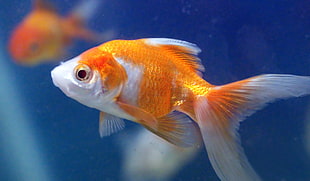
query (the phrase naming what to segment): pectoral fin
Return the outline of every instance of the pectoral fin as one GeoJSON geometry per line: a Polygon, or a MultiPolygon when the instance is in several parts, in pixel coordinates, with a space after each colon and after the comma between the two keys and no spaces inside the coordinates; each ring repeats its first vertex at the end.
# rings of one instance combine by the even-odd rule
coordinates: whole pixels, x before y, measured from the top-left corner
{"type": "Polygon", "coordinates": [[[100,112],[99,121],[99,131],[100,137],[108,136],[121,130],[125,127],[125,121],[120,118],[110,114],[102,112],[100,112]]]}

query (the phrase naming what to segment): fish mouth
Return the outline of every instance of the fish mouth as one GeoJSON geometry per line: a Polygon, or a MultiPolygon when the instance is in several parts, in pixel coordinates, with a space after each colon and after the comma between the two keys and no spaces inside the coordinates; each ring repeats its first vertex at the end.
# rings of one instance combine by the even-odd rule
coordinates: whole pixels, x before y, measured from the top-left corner
{"type": "Polygon", "coordinates": [[[51,76],[53,83],[55,86],[60,88],[60,84],[59,80],[61,79],[59,72],[59,67],[55,67],[51,72],[51,76]]]}
{"type": "Polygon", "coordinates": [[[51,72],[51,77],[54,85],[64,91],[62,88],[62,87],[66,87],[72,83],[72,67],[74,67],[77,65],[77,61],[81,58],[78,57],[76,57],[72,59],[62,63],[54,68],[51,72]]]}
{"type": "Polygon", "coordinates": [[[54,85],[60,89],[65,95],[69,97],[73,97],[74,95],[70,88],[70,86],[68,84],[68,80],[63,76],[62,75],[58,70],[59,67],[54,68],[51,72],[51,74],[52,80],[54,85]]]}
{"type": "Polygon", "coordinates": [[[63,75],[63,71],[61,66],[57,66],[59,67],[55,67],[51,72],[51,77],[54,85],[57,87],[64,93],[68,96],[70,97],[71,96],[70,92],[71,94],[70,85],[70,80],[67,79],[66,76],[63,75]]]}

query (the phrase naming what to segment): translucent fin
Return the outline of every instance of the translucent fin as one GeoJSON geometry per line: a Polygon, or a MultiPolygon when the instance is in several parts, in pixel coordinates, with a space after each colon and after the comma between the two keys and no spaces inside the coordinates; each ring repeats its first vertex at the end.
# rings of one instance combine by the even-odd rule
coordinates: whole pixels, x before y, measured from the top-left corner
{"type": "Polygon", "coordinates": [[[82,39],[88,41],[98,42],[102,40],[101,34],[92,30],[91,30],[86,27],[87,23],[91,20],[99,9],[103,1],[97,0],[80,0],[80,1],[74,9],[69,13],[65,19],[64,24],[64,28],[66,35],[72,38],[77,38],[82,39]]]}
{"type": "MultiPolygon", "coordinates": [[[[159,46],[161,48],[165,51],[168,52],[176,58],[175,60],[176,60],[182,63],[191,68],[195,72],[201,76],[201,72],[205,70],[203,65],[202,65],[200,60],[197,56],[200,52],[201,50],[194,44],[185,41],[173,39],[165,38],[147,38],[149,39],[144,39],[145,43],[149,45],[155,46],[159,46]]],[[[174,61],[173,58],[172,61],[174,61]]]]}
{"type": "Polygon", "coordinates": [[[100,137],[108,136],[121,130],[125,127],[125,121],[120,118],[113,115],[102,112],[100,112],[99,125],[99,131],[100,137]]]}
{"type": "Polygon", "coordinates": [[[137,122],[141,124],[149,130],[162,138],[175,145],[183,147],[198,146],[202,140],[198,126],[185,115],[177,112],[173,112],[167,115],[160,118],[156,118],[147,112],[137,107],[119,102],[118,101],[118,105],[125,111],[129,114],[137,119],[136,123],[137,122]]]}
{"type": "Polygon", "coordinates": [[[180,113],[175,111],[171,113],[158,119],[158,124],[156,128],[148,127],[148,125],[143,125],[152,132],[171,143],[178,146],[183,147],[187,147],[198,146],[201,144],[201,140],[202,140],[198,126],[192,120],[182,113],[180,113]]]}
{"type": "Polygon", "coordinates": [[[80,0],[76,7],[71,11],[71,15],[75,15],[80,17],[84,22],[87,22],[91,20],[98,11],[104,2],[105,1],[99,0],[80,0]]]}
{"type": "Polygon", "coordinates": [[[196,45],[192,43],[191,43],[181,40],[166,38],[148,38],[144,40],[146,41],[145,42],[150,45],[156,46],[167,45],[176,46],[186,48],[187,51],[186,52],[191,54],[196,55],[201,52],[200,48],[196,45]]]}
{"type": "Polygon", "coordinates": [[[225,85],[211,88],[207,95],[198,97],[194,107],[196,116],[211,163],[217,174],[222,181],[257,181],[261,179],[259,177],[255,172],[248,161],[240,144],[240,139],[237,131],[240,121],[244,120],[245,117],[250,115],[268,103],[277,99],[302,96],[310,93],[310,77],[289,75],[277,75],[269,74],[251,78],[225,85]]]}
{"type": "Polygon", "coordinates": [[[240,144],[239,135],[234,128],[238,126],[228,122],[231,120],[226,120],[226,115],[221,114],[225,114],[226,110],[221,110],[221,108],[216,105],[210,105],[206,97],[200,97],[197,101],[195,109],[197,112],[197,116],[201,132],[210,161],[216,173],[221,181],[259,181],[260,179],[253,169],[248,161],[240,144]]]}

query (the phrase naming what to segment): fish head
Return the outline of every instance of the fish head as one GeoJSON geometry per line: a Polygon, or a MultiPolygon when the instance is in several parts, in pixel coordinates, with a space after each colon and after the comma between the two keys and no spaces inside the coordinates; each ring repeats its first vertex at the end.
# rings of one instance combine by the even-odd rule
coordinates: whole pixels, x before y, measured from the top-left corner
{"type": "Polygon", "coordinates": [[[89,107],[95,108],[101,110],[104,105],[114,101],[116,97],[120,94],[123,84],[120,83],[123,78],[120,76],[115,77],[115,73],[118,72],[117,67],[112,67],[113,63],[109,62],[109,56],[106,56],[104,53],[100,52],[95,48],[93,48],[70,60],[56,67],[51,71],[51,75],[54,85],[58,87],[69,97],[76,100],[81,103],[89,107]]]}
{"type": "Polygon", "coordinates": [[[31,64],[37,60],[39,58],[42,51],[42,33],[35,28],[33,28],[25,26],[20,26],[15,29],[15,30],[12,34],[12,35],[9,42],[9,52],[12,57],[16,62],[16,63],[23,64],[31,64]]]}
{"type": "Polygon", "coordinates": [[[45,18],[46,16],[41,15],[37,13],[33,13],[28,16],[13,30],[8,43],[8,49],[10,54],[13,59],[17,64],[26,65],[34,65],[46,61],[60,57],[61,52],[60,51],[62,47],[60,47],[62,41],[61,39],[62,37],[59,28],[54,24],[57,24],[49,19],[45,18]],[[47,20],[42,20],[43,17],[47,20]]]}

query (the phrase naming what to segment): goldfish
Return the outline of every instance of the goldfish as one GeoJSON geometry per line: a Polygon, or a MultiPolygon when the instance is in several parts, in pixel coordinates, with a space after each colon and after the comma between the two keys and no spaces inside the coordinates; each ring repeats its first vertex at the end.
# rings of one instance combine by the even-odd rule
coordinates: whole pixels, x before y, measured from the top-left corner
{"type": "Polygon", "coordinates": [[[93,0],[82,3],[66,16],[61,16],[51,4],[45,0],[34,0],[32,11],[26,15],[24,19],[19,23],[12,33],[8,43],[8,47],[9,53],[15,62],[22,65],[35,65],[46,62],[55,61],[61,58],[66,54],[65,49],[71,44],[74,39],[81,39],[89,41],[94,41],[98,34],[90,30],[85,27],[85,21],[89,19],[95,8],[99,5],[99,1],[93,0]]]}
{"type": "Polygon", "coordinates": [[[210,161],[218,177],[223,181],[257,181],[261,179],[249,162],[241,146],[238,131],[239,125],[244,119],[271,102],[280,99],[303,96],[310,94],[310,77],[285,74],[265,74],[252,77],[243,80],[222,85],[213,85],[202,78],[204,68],[198,55],[201,50],[197,45],[185,41],[166,38],[147,38],[134,40],[112,40],[90,49],[54,68],[51,72],[52,81],[64,94],[82,104],[100,111],[99,122],[99,132],[101,137],[117,132],[125,127],[124,118],[140,124],[150,131],[172,144],[182,147],[198,146],[202,138],[210,161]]]}

